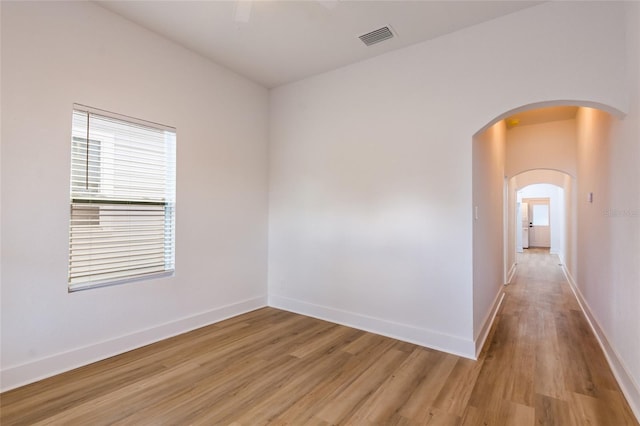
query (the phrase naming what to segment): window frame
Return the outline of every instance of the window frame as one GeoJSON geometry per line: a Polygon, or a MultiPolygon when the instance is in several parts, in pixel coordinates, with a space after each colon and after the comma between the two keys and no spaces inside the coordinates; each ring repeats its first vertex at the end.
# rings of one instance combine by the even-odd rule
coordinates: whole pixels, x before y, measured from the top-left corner
{"type": "MultiPolygon", "coordinates": [[[[69,213],[69,240],[67,290],[71,292],[175,275],[176,151],[177,133],[176,128],[79,104],[73,104],[72,114],[69,213]],[[153,188],[131,190],[119,182],[120,175],[131,177],[128,173],[140,174],[139,169],[133,172],[127,171],[136,160],[148,160],[143,153],[137,157],[130,152],[137,150],[142,152],[139,143],[159,148],[161,161],[155,158],[153,164],[161,166],[157,182],[151,178],[153,188]],[[148,139],[128,140],[118,133],[117,126],[122,126],[127,131],[142,130],[149,133],[158,132],[148,139]],[[114,129],[91,132],[91,116],[106,123],[113,123],[114,129]],[[86,137],[78,136],[77,118],[86,113],[86,137]],[[128,246],[131,259],[127,256],[127,249],[111,249],[109,243],[99,242],[100,238],[116,240],[116,244],[128,246]],[[77,185],[78,169],[84,168],[87,186],[84,190],[77,185]],[[86,153],[87,161],[86,166],[78,164],[78,151],[86,153]],[[94,243],[82,243],[82,230],[90,234],[88,240],[96,240],[94,253],[94,243]],[[100,261],[108,260],[108,271],[101,270],[100,261]],[[110,155],[103,155],[104,145],[112,147],[110,155]],[[139,229],[151,223],[154,228],[149,231],[139,229]],[[118,153],[118,147],[125,148],[126,154],[118,153]],[[146,243],[147,234],[156,242],[146,243]],[[142,271],[135,272],[139,260],[142,271]],[[113,266],[125,263],[129,266],[113,266]],[[87,269],[87,274],[78,272],[87,269]]],[[[143,181],[132,179],[132,186],[143,181]]]]}

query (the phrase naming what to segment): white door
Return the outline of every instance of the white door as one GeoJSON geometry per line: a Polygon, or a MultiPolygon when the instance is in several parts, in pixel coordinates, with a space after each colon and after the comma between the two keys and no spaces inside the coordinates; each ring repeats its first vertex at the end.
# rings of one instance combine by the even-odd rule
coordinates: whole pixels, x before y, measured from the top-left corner
{"type": "Polygon", "coordinates": [[[532,247],[550,247],[550,212],[549,199],[541,199],[537,200],[528,200],[529,210],[529,245],[532,247]]]}
{"type": "Polygon", "coordinates": [[[529,248],[529,229],[530,224],[529,223],[529,210],[528,203],[522,202],[520,205],[521,227],[522,233],[522,248],[529,248]]]}

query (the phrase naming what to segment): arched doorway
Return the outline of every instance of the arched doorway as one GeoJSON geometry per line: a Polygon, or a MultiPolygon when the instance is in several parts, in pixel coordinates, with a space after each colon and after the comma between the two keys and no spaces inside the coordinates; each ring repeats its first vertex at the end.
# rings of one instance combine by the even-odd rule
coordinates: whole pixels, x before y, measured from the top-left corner
{"type": "MultiPolygon", "coordinates": [[[[549,173],[554,170],[564,174],[559,185],[547,179],[539,180],[540,183],[552,183],[564,188],[566,195],[573,198],[568,204],[571,215],[575,214],[573,200],[577,195],[578,148],[581,128],[592,110],[608,116],[612,114],[623,117],[615,108],[590,102],[551,101],[522,106],[503,113],[493,120],[474,135],[472,155],[473,177],[473,281],[474,333],[476,337],[476,348],[479,350],[501,301],[502,285],[507,283],[516,271],[515,248],[515,186],[510,186],[510,179],[522,173],[536,170],[549,173]]],[[[575,221],[571,218],[567,221],[572,227],[565,244],[567,254],[563,255],[570,275],[576,270],[577,258],[575,221]]]]}
{"type": "Polygon", "coordinates": [[[576,178],[562,171],[546,169],[536,169],[523,172],[511,177],[508,181],[507,212],[507,242],[505,246],[506,253],[507,283],[511,282],[517,263],[517,253],[530,246],[541,246],[534,242],[526,243],[526,238],[531,236],[527,232],[536,232],[538,225],[531,222],[536,218],[530,217],[527,221],[523,220],[524,215],[529,216],[532,210],[531,206],[524,207],[532,199],[549,199],[549,253],[557,256],[564,267],[575,264],[575,229],[576,225],[575,214],[575,195],[576,178]],[[522,214],[525,208],[527,213],[522,214]]]}

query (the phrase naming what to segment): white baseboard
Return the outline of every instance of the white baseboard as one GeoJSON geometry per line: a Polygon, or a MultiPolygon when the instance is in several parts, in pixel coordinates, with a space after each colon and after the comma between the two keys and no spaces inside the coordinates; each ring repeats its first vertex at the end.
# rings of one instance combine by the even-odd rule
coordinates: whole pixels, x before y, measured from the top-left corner
{"type": "Polygon", "coordinates": [[[187,317],[105,341],[43,358],[19,365],[11,366],[0,371],[0,391],[6,391],[27,384],[104,359],[177,335],[233,317],[247,312],[267,306],[267,296],[247,300],[213,309],[209,311],[187,317]]]}
{"type": "Polygon", "coordinates": [[[560,266],[566,278],[570,285],[570,287],[578,300],[579,303],[580,301],[580,297],[578,297],[577,292],[578,292],[576,283],[572,275],[569,271],[564,263],[560,266]]]}
{"type": "Polygon", "coordinates": [[[510,284],[515,276],[517,268],[517,263],[514,262],[511,266],[508,272],[507,277],[507,282],[504,284],[510,284]]]}
{"type": "Polygon", "coordinates": [[[505,294],[503,290],[501,289],[496,296],[494,300],[491,308],[484,320],[483,325],[475,339],[475,359],[477,359],[485,343],[495,319],[499,309],[504,299],[505,294]]]}
{"type": "Polygon", "coordinates": [[[443,334],[432,330],[394,322],[306,302],[282,296],[271,294],[269,298],[269,306],[347,326],[400,340],[463,357],[476,360],[474,343],[470,340],[455,336],[443,334]]]}
{"type": "Polygon", "coordinates": [[[578,302],[604,353],[610,367],[625,397],[637,420],[640,421],[640,386],[629,372],[624,362],[615,349],[611,345],[604,331],[593,314],[591,309],[585,298],[584,298],[573,277],[567,269],[563,267],[563,271],[578,302]]]}

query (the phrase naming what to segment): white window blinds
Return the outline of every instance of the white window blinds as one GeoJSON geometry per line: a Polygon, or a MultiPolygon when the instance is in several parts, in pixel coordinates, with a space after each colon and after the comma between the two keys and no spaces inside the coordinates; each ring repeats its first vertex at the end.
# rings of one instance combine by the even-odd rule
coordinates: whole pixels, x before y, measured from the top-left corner
{"type": "Polygon", "coordinates": [[[74,104],[72,124],[72,135],[69,272],[68,284],[70,291],[117,283],[134,279],[171,273],[174,269],[175,213],[175,129],[74,104]]]}

